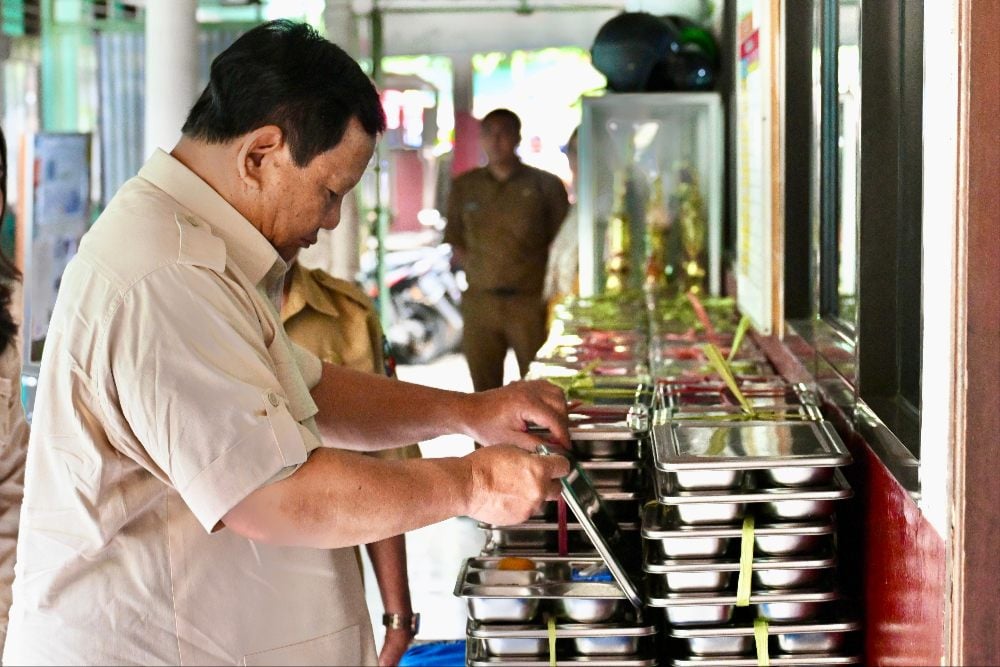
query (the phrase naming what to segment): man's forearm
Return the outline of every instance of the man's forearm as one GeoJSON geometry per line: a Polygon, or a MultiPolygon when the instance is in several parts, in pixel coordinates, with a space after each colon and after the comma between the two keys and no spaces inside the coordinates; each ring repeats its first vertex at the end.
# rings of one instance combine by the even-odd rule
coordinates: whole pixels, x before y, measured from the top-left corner
{"type": "Polygon", "coordinates": [[[462,433],[467,428],[465,410],[467,395],[404,382],[324,363],[322,379],[311,393],[319,408],[316,420],[322,435],[337,447],[368,451],[400,446],[450,433],[462,433]]]}
{"type": "Polygon", "coordinates": [[[336,548],[375,542],[467,512],[472,481],[468,466],[463,459],[447,458],[400,461],[387,461],[340,450],[322,448],[313,452],[305,464],[292,476],[257,490],[224,517],[225,525],[248,538],[279,545],[336,548]]]}
{"type": "Polygon", "coordinates": [[[379,588],[381,598],[386,612],[404,615],[412,614],[412,607],[408,581],[405,538],[404,534],[388,538],[367,544],[366,547],[379,588]]]}

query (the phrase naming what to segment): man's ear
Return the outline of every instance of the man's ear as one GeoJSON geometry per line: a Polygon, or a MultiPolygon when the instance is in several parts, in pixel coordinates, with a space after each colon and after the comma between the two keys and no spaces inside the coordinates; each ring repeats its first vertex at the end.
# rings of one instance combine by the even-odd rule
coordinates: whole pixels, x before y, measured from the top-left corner
{"type": "Polygon", "coordinates": [[[257,129],[244,136],[237,157],[237,164],[240,180],[246,184],[258,189],[262,186],[264,170],[274,162],[284,160],[287,156],[287,146],[283,132],[278,126],[269,125],[257,129]]]}

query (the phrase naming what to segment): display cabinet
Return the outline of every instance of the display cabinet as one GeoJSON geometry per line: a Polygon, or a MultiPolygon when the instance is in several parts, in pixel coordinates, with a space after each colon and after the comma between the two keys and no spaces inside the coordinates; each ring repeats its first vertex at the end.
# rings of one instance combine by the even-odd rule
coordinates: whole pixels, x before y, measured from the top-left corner
{"type": "Polygon", "coordinates": [[[661,93],[609,94],[584,99],[579,139],[578,217],[580,245],[580,291],[583,296],[649,287],[670,293],[690,290],[719,293],[724,160],[722,106],[718,93],[661,93]]]}

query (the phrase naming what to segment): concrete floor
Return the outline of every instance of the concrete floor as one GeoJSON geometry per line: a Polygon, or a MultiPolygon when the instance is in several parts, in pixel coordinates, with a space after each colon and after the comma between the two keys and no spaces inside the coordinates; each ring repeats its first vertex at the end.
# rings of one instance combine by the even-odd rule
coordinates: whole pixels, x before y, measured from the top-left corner
{"type": "MultiPolygon", "coordinates": [[[[406,534],[408,569],[413,610],[421,614],[420,640],[462,639],[465,635],[466,613],[464,601],[452,594],[463,559],[480,553],[485,536],[468,517],[456,517],[406,534]]],[[[398,375],[402,380],[451,390],[472,391],[471,379],[463,356],[453,353],[426,365],[397,367],[398,375]]],[[[419,443],[424,457],[461,456],[474,450],[472,439],[464,436],[450,435],[419,443]]],[[[380,645],[384,634],[381,619],[383,611],[375,579],[365,557],[365,575],[366,595],[377,644],[380,645]]],[[[505,380],[509,382],[519,377],[516,361],[511,351],[505,362],[505,380]]]]}

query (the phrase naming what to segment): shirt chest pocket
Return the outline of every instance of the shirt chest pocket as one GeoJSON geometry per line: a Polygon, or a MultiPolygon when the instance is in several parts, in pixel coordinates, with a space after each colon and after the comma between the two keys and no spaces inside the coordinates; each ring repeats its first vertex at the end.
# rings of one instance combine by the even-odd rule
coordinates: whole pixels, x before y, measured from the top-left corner
{"type": "Polygon", "coordinates": [[[520,185],[510,193],[507,205],[512,208],[511,222],[509,232],[515,237],[528,244],[546,244],[545,237],[546,224],[545,219],[546,212],[543,198],[537,189],[529,185],[520,185]]]}

